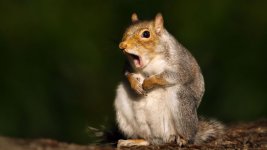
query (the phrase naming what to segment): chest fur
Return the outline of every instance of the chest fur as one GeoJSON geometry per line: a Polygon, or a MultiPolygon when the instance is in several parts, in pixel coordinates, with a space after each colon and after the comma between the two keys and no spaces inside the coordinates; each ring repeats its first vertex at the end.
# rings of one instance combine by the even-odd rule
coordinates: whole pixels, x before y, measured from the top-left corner
{"type": "Polygon", "coordinates": [[[147,76],[149,76],[161,73],[162,72],[167,69],[168,69],[168,65],[166,61],[165,60],[160,57],[162,56],[157,56],[159,57],[154,58],[143,70],[142,72],[147,76]]]}
{"type": "Polygon", "coordinates": [[[161,89],[163,88],[155,89],[148,93],[148,94],[137,101],[133,101],[132,105],[133,113],[135,117],[131,120],[134,121],[138,127],[137,131],[145,135],[151,136],[152,134],[158,136],[162,136],[164,137],[170,134],[175,134],[175,126],[173,123],[174,117],[176,113],[177,115],[177,110],[179,103],[177,99],[176,92],[175,93],[173,89],[170,89],[175,87],[170,87],[172,88],[161,89]]]}

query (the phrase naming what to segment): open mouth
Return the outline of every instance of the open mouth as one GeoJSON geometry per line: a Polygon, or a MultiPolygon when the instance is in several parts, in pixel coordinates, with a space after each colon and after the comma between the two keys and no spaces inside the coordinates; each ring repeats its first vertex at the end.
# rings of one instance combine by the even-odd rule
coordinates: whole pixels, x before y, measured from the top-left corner
{"type": "Polygon", "coordinates": [[[129,53],[127,53],[128,57],[132,60],[136,68],[141,68],[143,65],[141,58],[141,57],[135,54],[129,53]]]}

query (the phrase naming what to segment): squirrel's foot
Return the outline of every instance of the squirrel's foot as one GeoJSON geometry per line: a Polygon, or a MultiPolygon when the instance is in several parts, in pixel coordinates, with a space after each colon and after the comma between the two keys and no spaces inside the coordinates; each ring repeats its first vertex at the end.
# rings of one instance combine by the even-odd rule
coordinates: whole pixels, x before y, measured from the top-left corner
{"type": "Polygon", "coordinates": [[[118,140],[117,147],[119,148],[125,146],[125,147],[134,146],[148,146],[149,144],[149,142],[145,140],[141,139],[131,139],[127,140],[118,140]]]}
{"type": "Polygon", "coordinates": [[[179,136],[176,137],[176,142],[180,147],[186,145],[187,143],[187,141],[181,137],[179,136]]]}

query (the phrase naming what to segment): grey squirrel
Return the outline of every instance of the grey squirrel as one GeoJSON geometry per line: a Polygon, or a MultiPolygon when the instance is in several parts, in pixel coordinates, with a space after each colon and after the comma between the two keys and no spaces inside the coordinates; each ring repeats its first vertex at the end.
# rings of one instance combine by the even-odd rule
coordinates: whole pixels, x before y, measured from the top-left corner
{"type": "Polygon", "coordinates": [[[224,133],[224,127],[219,121],[211,120],[199,119],[197,113],[197,109],[200,103],[205,90],[204,85],[204,80],[198,63],[188,50],[177,41],[164,27],[163,18],[161,14],[157,14],[154,20],[148,21],[140,21],[134,12],[131,17],[132,23],[126,30],[119,47],[125,55],[127,59],[125,70],[125,77],[122,82],[118,85],[115,101],[116,118],[119,128],[128,140],[118,140],[118,147],[122,146],[141,145],[158,145],[168,143],[176,143],[181,146],[189,143],[194,144],[200,144],[219,137],[224,133]]]}

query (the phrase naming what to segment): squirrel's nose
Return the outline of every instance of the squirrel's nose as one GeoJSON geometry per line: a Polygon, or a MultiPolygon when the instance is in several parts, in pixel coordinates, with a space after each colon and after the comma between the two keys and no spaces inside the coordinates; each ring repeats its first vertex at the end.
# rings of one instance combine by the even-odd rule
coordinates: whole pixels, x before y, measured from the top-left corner
{"type": "Polygon", "coordinates": [[[119,48],[122,49],[122,50],[127,48],[127,44],[125,42],[121,42],[119,45],[119,48]]]}

